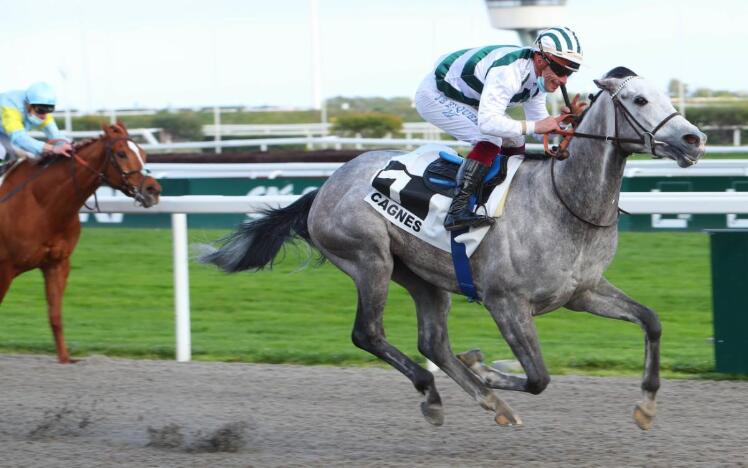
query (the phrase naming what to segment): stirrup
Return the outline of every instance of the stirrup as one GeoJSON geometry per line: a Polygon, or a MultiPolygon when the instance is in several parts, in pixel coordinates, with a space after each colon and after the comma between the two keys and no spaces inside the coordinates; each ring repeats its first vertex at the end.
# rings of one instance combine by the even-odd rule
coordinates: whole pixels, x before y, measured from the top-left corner
{"type": "Polygon", "coordinates": [[[476,215],[471,213],[471,216],[460,219],[453,219],[456,218],[448,214],[444,222],[444,228],[448,231],[452,231],[474,227],[480,227],[488,225],[492,225],[495,223],[495,219],[491,217],[483,215],[476,215]]]}

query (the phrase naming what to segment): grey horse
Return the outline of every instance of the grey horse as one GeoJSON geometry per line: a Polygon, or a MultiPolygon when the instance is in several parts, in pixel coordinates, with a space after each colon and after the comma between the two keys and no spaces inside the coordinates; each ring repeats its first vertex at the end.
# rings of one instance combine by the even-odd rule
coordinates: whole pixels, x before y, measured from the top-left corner
{"type": "Polygon", "coordinates": [[[566,160],[525,159],[511,184],[503,216],[499,217],[469,261],[478,293],[526,374],[507,374],[485,364],[479,349],[456,355],[451,351],[447,328],[451,292],[460,292],[450,255],[402,231],[381,217],[364,201],[374,175],[399,151],[368,151],[339,168],[318,191],[310,192],[285,208],[267,210],[264,217],[246,223],[225,239],[219,249],[212,248],[200,259],[229,272],[257,270],[271,264],[284,242],[295,236],[301,237],[354,280],[359,295],[352,338],[354,344],[382,359],[407,376],[425,397],[420,408],[428,423],[443,424],[443,406],[432,374],[388,342],[383,329],[383,315],[390,279],[403,286],[416,303],[419,351],[446,373],[485,409],[493,412],[497,425],[522,425],[522,421],[498,395],[494,389],[541,393],[551,381],[541,351],[533,317],[562,308],[638,323],[645,335],[645,360],[642,386],[643,398],[634,408],[634,420],[642,430],[651,428],[656,410],[655,397],[659,387],[659,349],[661,325],[655,312],[633,300],[602,277],[617,248],[618,199],[627,155],[644,152],[675,160],[681,168],[693,165],[704,153],[706,136],[675,111],[666,95],[628,69],[619,66],[594,83],[602,90],[584,115],[568,148],[571,156],[566,160]]]}

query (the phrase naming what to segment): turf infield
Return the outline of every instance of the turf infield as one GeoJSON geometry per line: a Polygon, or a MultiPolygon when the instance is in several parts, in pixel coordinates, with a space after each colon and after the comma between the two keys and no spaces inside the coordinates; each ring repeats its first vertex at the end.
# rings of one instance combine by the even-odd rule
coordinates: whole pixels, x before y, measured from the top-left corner
{"type": "MultiPolygon", "coordinates": [[[[227,275],[193,261],[190,265],[190,289],[193,359],[205,360],[346,365],[365,365],[379,362],[372,356],[356,347],[349,341],[357,297],[351,280],[331,264],[303,266],[307,252],[291,247],[271,271],[227,275]]],[[[64,329],[73,357],[97,354],[116,356],[174,358],[174,324],[171,231],[154,229],[86,228],[73,258],[73,267],[64,304],[64,329]]],[[[663,324],[662,367],[665,375],[709,375],[714,366],[708,236],[700,233],[626,233],[621,233],[618,253],[606,276],[634,298],[658,311],[663,324]]],[[[643,370],[643,335],[638,325],[561,310],[536,319],[544,356],[551,373],[638,374],[643,370]]],[[[47,320],[41,272],[33,271],[16,278],[0,309],[0,352],[55,352],[47,320]]],[[[490,360],[513,358],[486,310],[455,295],[450,320],[450,336],[455,352],[479,346],[490,360]]],[[[416,326],[413,302],[404,290],[392,284],[384,323],[389,341],[423,363],[416,346],[416,326]]],[[[226,231],[190,230],[190,243],[218,239],[226,231]]]]}

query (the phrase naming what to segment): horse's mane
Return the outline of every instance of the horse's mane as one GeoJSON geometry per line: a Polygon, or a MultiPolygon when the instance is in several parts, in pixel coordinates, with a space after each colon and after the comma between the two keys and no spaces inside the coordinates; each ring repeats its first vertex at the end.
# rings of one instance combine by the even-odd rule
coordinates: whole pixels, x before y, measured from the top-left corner
{"type": "Polygon", "coordinates": [[[73,143],[73,147],[75,151],[78,151],[94,143],[100,139],[101,138],[90,138],[92,139],[88,139],[76,142],[73,143]]]}
{"type": "Polygon", "coordinates": [[[638,76],[637,74],[628,68],[623,66],[619,66],[612,69],[605,74],[602,78],[616,78],[620,79],[625,78],[631,76],[638,76]]]}
{"type": "MultiPolygon", "coordinates": [[[[88,139],[73,143],[73,147],[75,151],[80,150],[106,137],[107,133],[106,132],[97,138],[88,139]]],[[[109,126],[109,131],[116,134],[121,134],[126,137],[128,136],[127,130],[125,128],[120,122],[118,122],[109,126]]]]}

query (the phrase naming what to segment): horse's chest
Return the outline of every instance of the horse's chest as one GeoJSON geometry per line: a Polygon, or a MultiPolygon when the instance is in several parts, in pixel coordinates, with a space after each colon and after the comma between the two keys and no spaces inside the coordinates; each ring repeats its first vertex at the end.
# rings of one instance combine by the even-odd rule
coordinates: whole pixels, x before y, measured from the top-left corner
{"type": "Polygon", "coordinates": [[[68,258],[71,254],[71,249],[68,243],[63,241],[49,241],[37,246],[34,248],[19,249],[16,253],[16,259],[14,263],[19,267],[26,269],[36,268],[42,265],[52,263],[56,263],[68,258]]]}

